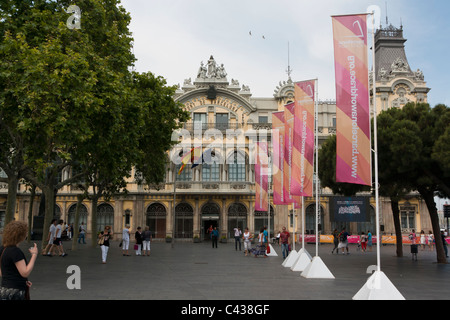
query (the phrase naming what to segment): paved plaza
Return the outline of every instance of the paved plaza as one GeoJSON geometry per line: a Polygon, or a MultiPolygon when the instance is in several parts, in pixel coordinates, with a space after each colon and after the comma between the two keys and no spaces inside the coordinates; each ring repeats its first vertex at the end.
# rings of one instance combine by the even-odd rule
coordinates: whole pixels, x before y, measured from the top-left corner
{"type": "MultiPolygon", "coordinates": [[[[134,250],[130,250],[130,256],[123,256],[117,241],[112,242],[106,264],[101,264],[101,251],[99,247],[93,249],[90,244],[82,245],[75,251],[71,251],[71,243],[66,241],[64,244],[68,257],[45,257],[40,255],[30,278],[33,284],[31,295],[33,300],[186,300],[260,300],[351,300],[370,276],[366,273],[368,266],[376,264],[376,246],[371,253],[358,251],[356,245],[350,245],[350,255],[331,254],[332,244],[323,244],[319,246],[319,255],[336,279],[308,279],[301,276],[301,272],[294,272],[282,265],[281,248],[277,245],[272,245],[279,256],[264,258],[245,257],[243,251],[235,251],[234,240],[227,243],[219,243],[217,249],[213,249],[209,242],[195,243],[177,242],[173,245],[161,242],[152,242],[151,256],[136,256],[134,250]],[[79,266],[81,273],[81,289],[67,289],[67,279],[72,275],[66,271],[70,265],[79,266]]],[[[404,258],[396,258],[394,245],[381,246],[381,269],[407,300],[442,300],[450,298],[450,264],[436,264],[436,252],[419,250],[418,261],[412,261],[409,246],[404,246],[404,258]]],[[[316,250],[315,244],[307,244],[306,249],[314,257],[316,250]]],[[[20,247],[25,251],[29,245],[23,242],[20,247]]],[[[301,244],[296,244],[296,250],[301,249],[301,244]]]]}

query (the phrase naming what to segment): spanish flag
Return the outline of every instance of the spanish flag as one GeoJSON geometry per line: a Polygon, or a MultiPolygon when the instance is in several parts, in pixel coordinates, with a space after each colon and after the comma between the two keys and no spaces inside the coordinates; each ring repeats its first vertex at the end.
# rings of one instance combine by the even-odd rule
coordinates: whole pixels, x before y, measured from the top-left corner
{"type": "Polygon", "coordinates": [[[193,164],[200,156],[201,154],[201,147],[195,147],[193,148],[183,156],[181,160],[182,164],[178,172],[178,175],[180,175],[184,169],[186,165],[186,164],[191,163],[193,164]]]}

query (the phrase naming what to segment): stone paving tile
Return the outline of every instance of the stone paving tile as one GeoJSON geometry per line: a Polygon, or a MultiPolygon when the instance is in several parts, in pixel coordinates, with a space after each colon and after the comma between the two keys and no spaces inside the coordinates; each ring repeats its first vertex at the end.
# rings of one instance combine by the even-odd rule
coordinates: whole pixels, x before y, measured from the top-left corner
{"type": "MultiPolygon", "coordinates": [[[[370,276],[366,272],[368,266],[377,264],[375,246],[372,252],[356,252],[356,246],[350,246],[351,255],[331,254],[332,245],[324,244],[319,246],[319,255],[336,279],[307,279],[301,276],[301,272],[294,272],[282,266],[281,250],[277,244],[274,247],[279,256],[264,258],[245,257],[243,252],[235,251],[233,243],[219,244],[219,248],[213,249],[208,242],[198,243],[176,242],[174,246],[165,243],[153,242],[150,257],[136,256],[132,249],[129,257],[123,257],[117,241],[112,243],[106,264],[101,263],[101,248],[92,248],[90,244],[79,245],[77,251],[72,251],[70,242],[63,242],[68,257],[39,257],[29,280],[33,282],[31,293],[32,300],[153,300],[212,301],[216,300],[231,301],[300,300],[351,300],[370,276]],[[68,290],[66,282],[69,276],[66,269],[71,265],[78,265],[81,271],[81,290],[68,290]]],[[[446,300],[450,298],[450,264],[437,264],[435,252],[419,251],[418,261],[412,261],[407,245],[404,249],[404,257],[396,258],[394,245],[381,246],[381,269],[400,292],[408,300],[446,300]]],[[[313,257],[316,251],[315,245],[307,244],[306,248],[313,257]]],[[[24,242],[21,247],[24,251],[30,246],[24,242]]],[[[296,250],[300,249],[302,244],[296,244],[296,250]]]]}

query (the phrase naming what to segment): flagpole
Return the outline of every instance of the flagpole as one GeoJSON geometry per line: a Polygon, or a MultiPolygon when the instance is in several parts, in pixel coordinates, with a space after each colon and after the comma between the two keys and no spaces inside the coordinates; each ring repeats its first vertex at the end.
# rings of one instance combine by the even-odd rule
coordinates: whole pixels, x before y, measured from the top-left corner
{"type": "MultiPolygon", "coordinates": [[[[381,270],[380,255],[380,243],[381,237],[380,232],[379,209],[378,163],[377,129],[376,91],[375,74],[375,23],[374,12],[370,13],[367,13],[372,15],[372,63],[373,72],[372,76],[373,84],[373,101],[374,123],[374,160],[375,182],[376,221],[377,245],[377,269],[353,298],[353,300],[371,299],[388,300],[406,300],[381,270]]],[[[372,266],[367,269],[369,271],[372,266]]]]}
{"type": "Polygon", "coordinates": [[[301,197],[302,201],[302,248],[305,249],[305,209],[304,196],[301,197]]]}
{"type": "Polygon", "coordinates": [[[177,176],[176,167],[175,165],[174,175],[174,179],[173,204],[173,213],[172,217],[173,221],[173,230],[172,237],[171,248],[174,248],[175,234],[176,230],[175,226],[176,222],[175,216],[176,198],[176,184],[177,176]]]}
{"type": "Polygon", "coordinates": [[[372,86],[373,94],[373,101],[374,123],[374,152],[375,190],[376,214],[376,223],[377,245],[377,271],[381,271],[380,247],[381,237],[380,233],[379,210],[379,196],[378,173],[378,157],[377,134],[377,115],[376,94],[375,63],[375,16],[373,11],[372,14],[372,57],[373,71],[372,76],[373,88],[372,86]]]}
{"type": "Polygon", "coordinates": [[[315,83],[315,95],[314,99],[315,119],[315,147],[316,159],[315,163],[316,169],[316,256],[318,256],[318,247],[319,239],[318,235],[319,231],[318,228],[319,206],[319,190],[318,186],[319,182],[318,173],[318,107],[317,105],[318,81],[316,78],[315,83]]]}

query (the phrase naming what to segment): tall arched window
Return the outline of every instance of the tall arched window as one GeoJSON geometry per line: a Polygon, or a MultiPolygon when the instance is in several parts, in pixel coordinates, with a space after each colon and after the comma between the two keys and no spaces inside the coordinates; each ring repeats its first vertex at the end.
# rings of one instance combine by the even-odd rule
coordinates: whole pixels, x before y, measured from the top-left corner
{"type": "Polygon", "coordinates": [[[228,209],[228,236],[231,238],[235,237],[234,236],[234,228],[240,228],[243,232],[246,227],[248,226],[247,223],[247,209],[243,204],[239,203],[232,203],[228,209]]]}
{"type": "MultiPolygon", "coordinates": [[[[255,211],[255,213],[254,232],[259,234],[260,231],[264,226],[269,227],[268,215],[268,211],[255,211]]],[[[270,206],[270,236],[269,238],[273,236],[274,234],[274,211],[272,206],[270,206]]]]}
{"type": "MultiPolygon", "coordinates": [[[[79,215],[79,217],[78,226],[73,226],[75,227],[79,227],[80,226],[83,221],[84,225],[87,225],[88,213],[88,211],[85,205],[83,204],[81,204],[79,215]]],[[[75,223],[75,219],[76,211],[77,204],[72,204],[74,205],[71,205],[68,211],[68,224],[75,223]]]]}
{"type": "Polygon", "coordinates": [[[176,214],[176,227],[175,238],[193,238],[193,207],[186,203],[181,203],[177,205],[175,210],[176,214]]]}
{"type": "MultiPolygon", "coordinates": [[[[310,204],[312,205],[307,206],[305,212],[305,232],[308,234],[315,234],[316,230],[316,205],[314,204],[310,204]]],[[[319,223],[320,223],[322,227],[322,231],[323,231],[324,219],[324,210],[322,206],[320,206],[320,210],[319,215],[320,213],[320,218],[319,223]]]]}
{"type": "Polygon", "coordinates": [[[166,234],[166,208],[162,204],[158,203],[152,203],[147,209],[146,225],[147,225],[152,233],[152,238],[165,238],[166,234]]]}
{"type": "Polygon", "coordinates": [[[97,231],[103,231],[106,225],[107,226],[111,226],[112,231],[113,230],[114,220],[114,209],[110,204],[105,203],[101,204],[97,207],[97,231]]]}

